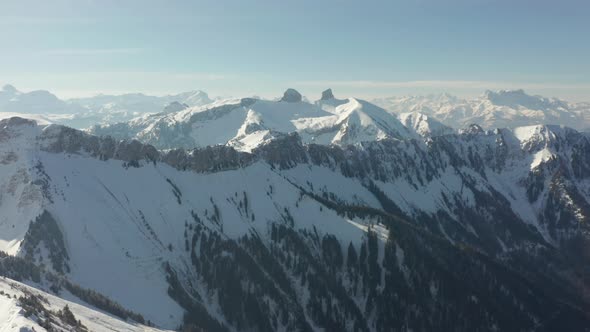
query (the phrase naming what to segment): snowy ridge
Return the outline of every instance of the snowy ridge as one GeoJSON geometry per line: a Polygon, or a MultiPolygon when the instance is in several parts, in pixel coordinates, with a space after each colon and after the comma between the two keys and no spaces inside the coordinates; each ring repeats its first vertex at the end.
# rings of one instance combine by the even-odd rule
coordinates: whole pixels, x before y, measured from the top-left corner
{"type": "MultiPolygon", "coordinates": [[[[286,92],[290,101],[270,101],[254,99],[230,100],[216,102],[203,107],[190,108],[173,113],[142,117],[126,123],[93,127],[89,133],[101,135],[109,135],[120,138],[134,138],[162,149],[182,147],[188,148],[227,144],[243,151],[249,151],[281,135],[298,132],[305,142],[346,145],[389,138],[401,139],[410,137],[409,131],[393,116],[382,109],[367,102],[351,98],[345,101],[336,102],[332,99],[316,104],[311,104],[300,100],[301,96],[293,97],[286,92]],[[324,110],[327,102],[332,102],[333,108],[329,111],[324,110]]],[[[294,89],[292,94],[299,94],[294,89]]]]}
{"type": "Polygon", "coordinates": [[[420,136],[425,137],[439,136],[446,135],[455,133],[453,129],[428,116],[418,112],[412,112],[408,113],[402,113],[398,115],[399,119],[407,128],[412,130],[420,136]]]}
{"type": "MultiPolygon", "coordinates": [[[[437,120],[448,126],[459,129],[475,123],[486,129],[507,128],[540,124],[564,125],[579,130],[587,130],[590,126],[590,104],[568,102],[554,98],[529,95],[522,90],[502,90],[500,91],[485,91],[479,98],[469,99],[462,99],[448,94],[421,96],[392,97],[375,99],[373,103],[396,114],[418,112],[437,120]]],[[[153,96],[136,93],[120,95],[99,95],[92,97],[61,100],[49,92],[42,90],[27,92],[21,92],[9,84],[0,89],[0,113],[26,114],[37,115],[52,122],[79,128],[87,128],[97,124],[106,125],[129,121],[148,114],[154,114],[163,112],[180,111],[176,104],[171,110],[168,105],[176,103],[190,107],[204,106],[220,100],[220,98],[210,98],[205,92],[198,90],[163,96],[153,96]]],[[[349,102],[348,99],[337,99],[330,88],[322,93],[322,98],[314,104],[329,113],[335,113],[338,106],[349,102]]],[[[294,93],[286,98],[294,101],[307,103],[307,99],[293,89],[294,93]]],[[[280,101],[284,96],[275,100],[280,101]]]]}
{"type": "Polygon", "coordinates": [[[7,332],[38,332],[47,331],[49,330],[39,324],[45,324],[43,319],[35,314],[28,316],[27,311],[20,302],[19,298],[28,297],[28,298],[35,297],[39,298],[44,309],[54,313],[52,314],[54,322],[51,326],[52,331],[70,331],[77,327],[69,325],[59,319],[59,313],[67,306],[76,319],[89,331],[95,331],[97,332],[108,331],[132,332],[137,331],[154,332],[163,330],[141,325],[129,323],[117,318],[99,311],[77,303],[73,301],[69,301],[19,282],[3,277],[0,280],[0,331],[7,332]]]}

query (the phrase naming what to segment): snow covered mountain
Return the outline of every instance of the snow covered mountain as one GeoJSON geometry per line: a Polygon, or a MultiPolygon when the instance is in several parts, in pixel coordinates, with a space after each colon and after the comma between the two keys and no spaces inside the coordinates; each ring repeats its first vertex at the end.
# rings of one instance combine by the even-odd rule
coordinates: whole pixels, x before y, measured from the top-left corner
{"type": "Polygon", "coordinates": [[[419,136],[426,137],[438,136],[447,135],[455,133],[455,130],[428,116],[418,112],[410,112],[408,113],[401,113],[398,117],[402,124],[419,135],[419,136]]]}
{"type": "Polygon", "coordinates": [[[14,87],[10,85],[5,85],[0,91],[0,112],[24,113],[33,114],[76,114],[84,109],[78,105],[73,105],[59,99],[48,91],[40,90],[25,93],[19,91],[14,87]]]}
{"type": "MultiPolygon", "coordinates": [[[[418,112],[453,128],[460,129],[475,123],[486,129],[507,128],[539,124],[564,125],[579,130],[586,130],[590,128],[590,103],[571,103],[557,99],[528,95],[522,90],[503,90],[497,92],[487,91],[480,97],[470,100],[461,99],[447,94],[424,96],[417,96],[382,98],[374,100],[374,104],[396,114],[418,112]]],[[[119,95],[99,95],[92,97],[61,100],[46,90],[22,92],[10,85],[5,85],[0,91],[0,118],[22,115],[46,122],[62,124],[81,129],[97,125],[104,126],[116,124],[115,128],[121,128],[121,123],[133,121],[135,127],[148,126],[147,122],[161,121],[172,122],[158,118],[140,121],[140,118],[159,113],[172,113],[169,104],[177,113],[182,109],[177,106],[182,105],[192,108],[191,114],[203,111],[202,106],[209,105],[216,101],[218,107],[225,102],[218,99],[212,99],[204,92],[199,90],[164,96],[152,96],[139,93],[119,95]]],[[[336,99],[329,88],[322,94],[322,98],[314,105],[327,113],[337,114],[344,109],[336,110],[339,106],[347,103],[349,99],[336,99]]],[[[342,126],[348,119],[332,117],[310,122],[306,121],[300,125],[328,130],[328,126],[342,126]]],[[[251,148],[252,140],[266,140],[260,131],[256,137],[249,137],[244,141],[237,137],[237,132],[233,137],[236,146],[243,145],[245,150],[251,148]]],[[[273,102],[310,104],[297,91],[293,90],[294,94],[289,99],[279,98],[273,102]]],[[[337,137],[312,132],[310,137],[323,136],[318,138],[322,142],[330,140],[344,144],[346,135],[343,142],[337,137]]],[[[366,132],[370,136],[388,136],[387,129],[371,126],[375,128],[373,133],[366,132]]],[[[351,122],[364,121],[367,117],[352,114],[351,122]]],[[[357,127],[354,123],[350,123],[351,130],[357,127]]],[[[192,138],[184,138],[185,142],[191,142],[192,138]]],[[[139,132],[138,127],[128,130],[139,132]]],[[[223,144],[227,142],[217,141],[214,144],[223,144]]],[[[312,117],[322,117],[319,112],[312,117]]],[[[232,103],[240,103],[235,98],[232,103]]],[[[267,138],[274,135],[266,134],[267,138]]],[[[309,138],[302,134],[305,140],[309,138]]]]}
{"type": "Polygon", "coordinates": [[[204,91],[193,91],[159,97],[140,94],[108,95],[99,95],[94,97],[65,100],[61,100],[49,92],[41,90],[28,92],[22,92],[10,85],[6,85],[0,91],[0,118],[5,118],[18,114],[22,114],[26,117],[34,117],[49,122],[62,124],[77,128],[86,128],[96,124],[105,124],[131,120],[141,115],[162,112],[167,107],[175,103],[190,106],[201,106],[213,102],[204,91]]]}
{"type": "Polygon", "coordinates": [[[0,281],[0,331],[7,332],[33,332],[54,331],[59,332],[82,331],[96,331],[155,332],[163,330],[125,321],[115,316],[115,317],[72,301],[69,301],[25,284],[3,277],[0,281]]]}
{"type": "MultiPolygon", "coordinates": [[[[477,128],[425,138],[403,137],[401,122],[382,117],[382,109],[352,98],[330,111],[298,100],[291,90],[281,102],[246,100],[220,103],[210,108],[189,108],[151,123],[168,128],[167,122],[192,119],[190,127],[236,116],[235,129],[245,135],[274,129],[297,128],[242,153],[228,145],[162,152],[142,143],[95,136],[59,125],[41,125],[17,117],[0,121],[0,250],[105,296],[162,328],[217,331],[303,331],[324,330],[353,331],[454,330],[461,331],[518,330],[534,331],[583,330],[590,326],[589,266],[590,262],[590,138],[571,129],[557,126],[534,126],[488,131],[477,128]],[[331,127],[324,139],[363,137],[356,145],[304,144],[306,131],[331,127]],[[337,125],[313,127],[328,120],[337,125]],[[304,126],[293,119],[311,119],[304,126]]],[[[69,296],[71,289],[54,288],[59,296],[69,296]]]]}
{"type": "Polygon", "coordinates": [[[68,100],[69,103],[80,105],[89,110],[84,116],[86,126],[76,126],[79,127],[88,127],[95,124],[104,123],[112,123],[129,120],[144,114],[150,114],[162,112],[167,107],[171,104],[176,103],[189,106],[200,106],[208,104],[213,101],[205,92],[197,90],[174,95],[158,96],[152,96],[139,93],[118,95],[100,95],[93,97],[72,99],[68,100]]]}
{"type": "Polygon", "coordinates": [[[177,112],[166,112],[140,117],[128,122],[94,127],[89,132],[98,135],[107,135],[121,139],[134,138],[162,149],[203,147],[211,145],[230,145],[241,151],[249,151],[278,137],[294,132],[298,132],[304,142],[314,142],[320,144],[333,144],[344,145],[390,138],[408,138],[413,134],[393,116],[384,110],[368,102],[352,98],[345,100],[337,100],[331,95],[315,104],[305,102],[297,91],[289,89],[279,101],[272,101],[249,98],[217,101],[202,107],[194,107],[183,109],[177,112]]]}
{"type": "Polygon", "coordinates": [[[496,92],[487,91],[481,96],[472,100],[461,99],[447,94],[435,96],[417,96],[384,98],[373,101],[378,105],[394,113],[418,112],[434,118],[449,126],[460,129],[472,124],[476,124],[486,129],[505,128],[512,128],[523,126],[540,124],[563,125],[580,130],[590,128],[590,106],[586,103],[569,103],[558,99],[527,95],[523,90],[504,90],[496,92]]]}

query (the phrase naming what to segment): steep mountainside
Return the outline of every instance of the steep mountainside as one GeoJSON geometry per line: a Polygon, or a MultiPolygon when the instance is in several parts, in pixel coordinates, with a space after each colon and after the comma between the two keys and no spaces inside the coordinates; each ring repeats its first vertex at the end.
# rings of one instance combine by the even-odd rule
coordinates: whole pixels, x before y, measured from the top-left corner
{"type": "Polygon", "coordinates": [[[25,284],[6,278],[0,278],[0,331],[7,332],[37,332],[50,331],[59,332],[116,331],[135,332],[155,332],[163,330],[125,321],[119,318],[81,304],[61,298],[25,284]]]}
{"type": "MultiPolygon", "coordinates": [[[[307,132],[283,134],[252,149],[250,154],[225,146],[162,152],[140,142],[100,138],[59,125],[42,125],[14,117],[0,123],[0,249],[105,295],[161,327],[221,331],[334,330],[366,331],[443,330],[468,331],[511,330],[545,331],[586,329],[590,326],[589,259],[590,139],[572,129],[552,126],[537,126],[487,132],[476,126],[457,134],[402,140],[389,137],[342,147],[301,143],[307,132]]],[[[296,127],[288,115],[299,112],[309,118],[322,110],[292,99],[276,103],[244,100],[193,113],[186,109],[187,118],[205,116],[210,123],[238,109],[240,116],[253,115],[249,124],[296,127]]],[[[319,113],[317,118],[348,119],[329,134],[352,133],[350,126],[377,128],[373,135],[399,133],[401,123],[381,118],[382,110],[353,99],[328,114],[319,113]]]]}
{"type": "Polygon", "coordinates": [[[378,105],[395,113],[419,112],[432,117],[451,127],[462,128],[472,124],[477,124],[486,129],[505,128],[512,128],[523,126],[540,124],[557,125],[564,125],[580,130],[590,128],[588,117],[590,113],[590,106],[586,103],[570,103],[557,99],[528,95],[522,90],[503,90],[497,92],[487,91],[480,97],[470,100],[466,100],[445,94],[437,96],[418,96],[383,98],[373,101],[378,105]]]}

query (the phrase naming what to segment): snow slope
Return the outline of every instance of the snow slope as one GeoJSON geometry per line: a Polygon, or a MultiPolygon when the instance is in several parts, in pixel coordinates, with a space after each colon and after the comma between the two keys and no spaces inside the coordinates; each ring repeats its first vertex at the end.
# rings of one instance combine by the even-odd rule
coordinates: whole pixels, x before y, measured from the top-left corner
{"type": "Polygon", "coordinates": [[[84,305],[79,304],[74,301],[69,301],[16,281],[2,277],[0,280],[0,331],[5,332],[14,332],[47,331],[39,323],[34,316],[25,317],[23,309],[19,303],[18,298],[24,296],[40,296],[49,302],[43,304],[46,309],[55,312],[61,310],[67,305],[78,320],[91,331],[101,332],[106,331],[132,332],[137,331],[154,332],[163,330],[133,323],[129,323],[84,305]]]}
{"type": "Polygon", "coordinates": [[[411,112],[409,113],[402,113],[398,115],[399,119],[404,126],[414,132],[418,135],[422,137],[428,137],[446,135],[455,133],[453,129],[441,123],[433,118],[418,112],[411,112]]]}

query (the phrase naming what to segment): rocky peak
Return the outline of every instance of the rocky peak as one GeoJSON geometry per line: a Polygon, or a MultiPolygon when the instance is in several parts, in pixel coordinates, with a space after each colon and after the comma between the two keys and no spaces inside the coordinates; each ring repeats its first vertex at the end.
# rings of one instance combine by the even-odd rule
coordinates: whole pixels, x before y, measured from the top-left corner
{"type": "Polygon", "coordinates": [[[282,102],[288,102],[292,103],[301,102],[302,100],[302,95],[297,91],[294,89],[290,88],[285,91],[283,96],[281,99],[282,102]]]}
{"type": "Polygon", "coordinates": [[[194,91],[192,91],[181,94],[177,97],[181,97],[181,101],[186,104],[190,106],[199,106],[207,104],[212,102],[214,100],[211,100],[206,92],[198,90],[194,91]]]}
{"type": "Polygon", "coordinates": [[[460,134],[475,135],[485,133],[484,129],[480,126],[476,124],[472,124],[470,125],[464,129],[460,130],[460,134]]]}
{"type": "Polygon", "coordinates": [[[333,94],[332,89],[329,88],[329,89],[323,91],[322,93],[321,100],[325,101],[326,100],[330,100],[335,98],[333,94]]]}

